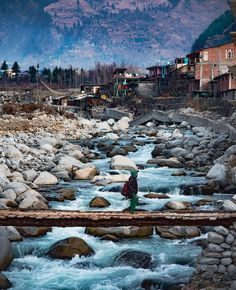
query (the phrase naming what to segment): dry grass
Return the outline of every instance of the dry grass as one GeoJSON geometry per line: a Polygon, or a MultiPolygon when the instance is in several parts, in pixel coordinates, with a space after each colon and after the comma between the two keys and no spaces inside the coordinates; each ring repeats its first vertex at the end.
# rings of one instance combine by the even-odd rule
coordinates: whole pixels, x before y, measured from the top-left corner
{"type": "Polygon", "coordinates": [[[195,99],[191,97],[190,96],[187,100],[186,105],[188,107],[190,107],[197,111],[205,111],[209,109],[209,108],[206,102],[203,101],[205,100],[195,99]]]}
{"type": "Polygon", "coordinates": [[[25,114],[29,114],[34,112],[37,111],[45,112],[47,114],[55,114],[56,112],[56,110],[50,106],[48,106],[41,104],[29,103],[31,104],[24,104],[14,103],[8,102],[10,103],[7,103],[2,106],[2,110],[4,114],[13,115],[25,114]]]}

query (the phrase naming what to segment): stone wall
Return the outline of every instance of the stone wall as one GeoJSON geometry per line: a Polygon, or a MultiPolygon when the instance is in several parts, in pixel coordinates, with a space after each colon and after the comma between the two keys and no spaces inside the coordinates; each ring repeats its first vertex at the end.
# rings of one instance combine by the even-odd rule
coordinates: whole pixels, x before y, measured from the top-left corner
{"type": "Polygon", "coordinates": [[[236,290],[236,222],[228,229],[221,226],[215,227],[212,231],[208,233],[206,246],[201,255],[197,257],[196,262],[196,270],[190,282],[200,289],[210,287],[210,289],[221,289],[236,290]]]}

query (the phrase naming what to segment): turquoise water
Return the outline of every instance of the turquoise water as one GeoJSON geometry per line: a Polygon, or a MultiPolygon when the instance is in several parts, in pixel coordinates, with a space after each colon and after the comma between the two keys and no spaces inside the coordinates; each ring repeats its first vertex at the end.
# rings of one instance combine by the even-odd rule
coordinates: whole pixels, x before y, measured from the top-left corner
{"type": "MultiPolygon", "coordinates": [[[[85,228],[55,228],[46,235],[38,238],[26,238],[23,242],[14,244],[14,249],[16,257],[8,271],[4,272],[17,290],[33,289],[44,290],[48,289],[109,290],[141,289],[141,282],[146,279],[157,279],[161,281],[175,282],[187,282],[193,271],[193,262],[196,256],[201,252],[201,248],[195,245],[192,240],[177,240],[173,241],[161,238],[154,233],[149,239],[128,239],[115,243],[111,241],[102,241],[98,238],[85,234],[85,228]],[[51,259],[45,255],[51,246],[58,241],[73,236],[82,238],[94,249],[95,255],[90,257],[74,257],[71,261],[55,260],[51,259]],[[111,267],[115,257],[120,251],[130,249],[151,253],[153,266],[149,269],[138,269],[127,266],[111,267]]],[[[192,177],[188,176],[174,177],[170,175],[177,169],[157,168],[146,166],[139,174],[138,180],[140,189],[139,193],[140,209],[151,210],[161,209],[168,200],[147,199],[142,196],[149,192],[158,192],[162,188],[169,188],[169,194],[172,200],[181,200],[195,203],[202,196],[181,196],[179,186],[189,184],[202,184],[206,180],[202,177],[192,177]]],[[[113,210],[120,211],[129,206],[129,201],[123,199],[120,193],[108,191],[110,187],[97,187],[87,182],[74,182],[70,184],[77,189],[76,200],[62,203],[52,202],[51,206],[58,209],[89,210],[95,210],[88,207],[90,200],[97,195],[105,197],[111,204],[110,208],[100,210],[113,210]]],[[[130,153],[129,157],[137,163],[145,166],[147,160],[151,158],[152,144],[147,144],[134,153],[130,153]]],[[[99,167],[102,172],[107,172],[109,168],[109,159],[93,161],[95,165],[99,167]]]]}

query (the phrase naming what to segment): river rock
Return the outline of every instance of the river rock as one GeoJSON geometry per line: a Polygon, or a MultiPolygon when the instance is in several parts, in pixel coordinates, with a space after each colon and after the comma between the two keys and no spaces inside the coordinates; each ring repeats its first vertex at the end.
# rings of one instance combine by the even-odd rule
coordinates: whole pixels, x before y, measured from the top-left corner
{"type": "Polygon", "coordinates": [[[110,204],[105,198],[97,196],[98,197],[94,197],[91,201],[90,200],[89,207],[93,207],[104,208],[110,206],[110,204]]]}
{"type": "Polygon", "coordinates": [[[101,240],[107,240],[115,242],[119,242],[120,240],[115,236],[111,234],[107,234],[103,236],[102,235],[101,240]]]}
{"type": "Polygon", "coordinates": [[[1,272],[0,274],[0,289],[8,289],[12,287],[12,285],[5,275],[4,276],[1,272]]]}
{"type": "Polygon", "coordinates": [[[67,170],[71,172],[73,169],[75,167],[79,169],[83,167],[84,164],[78,160],[70,156],[65,156],[61,157],[58,164],[61,168],[62,169],[58,171],[62,171],[66,169],[67,170]]]}
{"type": "Polygon", "coordinates": [[[222,226],[218,226],[214,228],[214,230],[215,232],[224,236],[227,236],[229,234],[229,230],[226,228],[222,226]]]}
{"type": "Polygon", "coordinates": [[[121,138],[116,134],[114,133],[110,133],[106,134],[103,138],[104,139],[116,141],[117,140],[121,138]]]}
{"type": "Polygon", "coordinates": [[[210,243],[220,244],[224,242],[224,236],[221,235],[215,232],[209,232],[208,234],[208,238],[207,238],[210,243]]]}
{"type": "Polygon", "coordinates": [[[93,178],[94,176],[98,174],[98,172],[97,168],[93,165],[85,165],[80,169],[76,170],[72,173],[74,174],[73,179],[76,180],[89,180],[93,178]]]}
{"type": "Polygon", "coordinates": [[[20,202],[19,207],[21,209],[48,209],[48,207],[45,203],[40,200],[35,196],[30,196],[24,199],[20,202]]]}
{"type": "Polygon", "coordinates": [[[18,231],[17,231],[15,227],[11,226],[0,226],[0,236],[2,236],[6,237],[9,241],[13,242],[18,241],[22,241],[22,237],[18,231]]]}
{"type": "Polygon", "coordinates": [[[201,258],[201,264],[212,265],[216,265],[220,264],[220,259],[214,258],[201,258]]]}
{"type": "Polygon", "coordinates": [[[233,235],[232,235],[230,232],[226,238],[226,243],[228,244],[232,244],[233,243],[235,239],[233,235]]]}
{"type": "Polygon", "coordinates": [[[120,252],[116,257],[112,265],[113,266],[117,267],[118,266],[130,266],[136,268],[142,268],[146,269],[150,267],[151,261],[151,255],[148,253],[143,252],[139,251],[130,250],[127,250],[120,252]]]}
{"type": "Polygon", "coordinates": [[[113,127],[113,130],[116,131],[125,131],[129,128],[129,124],[130,120],[128,117],[124,117],[122,118],[116,123],[115,124],[113,127]]]}
{"type": "Polygon", "coordinates": [[[206,178],[210,179],[214,179],[218,180],[222,182],[225,180],[226,174],[226,167],[224,165],[220,164],[216,164],[210,169],[211,170],[207,173],[206,178]]]}
{"type": "MultiPolygon", "coordinates": [[[[167,159],[163,158],[159,158],[153,159],[154,161],[155,162],[151,164],[155,164],[162,167],[165,166],[172,168],[177,168],[182,167],[182,166],[181,162],[174,157],[167,159]]],[[[147,163],[149,164],[149,160],[147,163]]]]}
{"type": "Polygon", "coordinates": [[[147,194],[144,195],[145,198],[156,199],[168,199],[171,197],[165,194],[150,193],[147,194]]]}
{"type": "Polygon", "coordinates": [[[17,208],[18,206],[18,204],[14,201],[10,199],[2,198],[0,198],[0,204],[3,205],[4,205],[9,208],[17,208]]]}
{"type": "Polygon", "coordinates": [[[214,244],[215,243],[210,243],[208,246],[209,251],[211,252],[215,252],[220,253],[224,251],[225,250],[221,248],[220,245],[214,244]]]}
{"type": "Polygon", "coordinates": [[[138,150],[137,147],[133,146],[135,145],[129,144],[131,145],[124,146],[123,149],[127,152],[136,152],[138,150]]]}
{"type": "Polygon", "coordinates": [[[30,182],[34,182],[34,181],[36,178],[38,174],[37,173],[34,169],[30,169],[28,170],[22,172],[22,173],[25,180],[30,182]]]}
{"type": "Polygon", "coordinates": [[[4,236],[0,236],[0,267],[0,271],[5,270],[7,269],[13,259],[13,253],[10,241],[5,237],[4,236]]]}
{"type": "Polygon", "coordinates": [[[39,193],[35,190],[31,189],[29,190],[28,190],[23,193],[17,197],[16,201],[19,203],[25,199],[27,198],[34,197],[35,197],[40,200],[44,203],[47,203],[47,200],[39,193]]]}
{"type": "Polygon", "coordinates": [[[77,237],[70,237],[60,241],[53,245],[47,254],[52,258],[57,259],[72,259],[75,255],[84,256],[88,256],[94,254],[94,252],[92,248],[82,239],[77,237]]]}
{"type": "Polygon", "coordinates": [[[167,203],[166,202],[165,207],[166,207],[170,209],[177,210],[182,210],[187,208],[185,204],[183,202],[179,201],[171,201],[167,203]]]}
{"type": "Polygon", "coordinates": [[[35,179],[34,184],[39,185],[54,185],[58,183],[58,179],[52,174],[46,171],[42,171],[44,172],[41,172],[39,176],[35,179]]]}
{"type": "Polygon", "coordinates": [[[23,158],[23,154],[20,152],[21,151],[14,146],[13,145],[9,145],[7,149],[7,156],[10,156],[8,157],[16,159],[18,160],[22,160],[23,158]]]}
{"type": "Polygon", "coordinates": [[[11,171],[10,170],[6,164],[0,164],[0,173],[1,173],[6,176],[10,176],[11,175],[11,171]]]}
{"type": "Polygon", "coordinates": [[[133,238],[144,237],[148,237],[152,235],[153,229],[151,226],[140,227],[130,226],[125,226],[121,227],[104,227],[106,228],[98,227],[87,227],[85,231],[85,233],[96,237],[96,236],[101,237],[107,234],[111,234],[117,237],[118,238],[133,238]]]}
{"type": "Polygon", "coordinates": [[[0,186],[3,187],[10,183],[10,181],[6,176],[6,175],[0,172],[0,186]]]}
{"type": "Polygon", "coordinates": [[[55,150],[52,145],[48,144],[44,144],[40,146],[40,150],[41,149],[46,152],[50,154],[52,154],[54,151],[55,150]]]}
{"type": "Polygon", "coordinates": [[[222,258],[221,260],[221,264],[224,266],[229,266],[232,262],[232,258],[222,258]]]}
{"type": "Polygon", "coordinates": [[[0,198],[4,198],[14,200],[16,199],[16,194],[14,190],[12,189],[8,189],[0,193],[0,198]]]}
{"type": "Polygon", "coordinates": [[[64,200],[74,200],[76,199],[75,195],[76,191],[74,188],[62,188],[58,190],[57,189],[57,193],[62,196],[64,200]]]}
{"type": "Polygon", "coordinates": [[[24,237],[37,237],[45,235],[46,233],[52,230],[52,228],[48,227],[16,227],[17,231],[24,237]]]}
{"type": "Polygon", "coordinates": [[[29,187],[26,184],[18,182],[12,182],[8,184],[3,188],[6,190],[10,189],[14,190],[14,191],[16,194],[18,196],[27,191],[28,189],[29,191],[29,187]]]}
{"type": "Polygon", "coordinates": [[[130,159],[126,157],[119,155],[112,157],[111,162],[110,160],[110,165],[111,169],[126,170],[133,170],[131,169],[137,170],[137,167],[135,163],[130,159]]]}
{"type": "Polygon", "coordinates": [[[103,175],[95,176],[91,181],[92,183],[96,183],[97,186],[97,183],[101,182],[105,182],[105,184],[107,180],[108,184],[111,183],[127,182],[130,176],[131,175],[125,174],[117,174],[113,175],[103,175]]]}
{"type": "Polygon", "coordinates": [[[236,211],[236,205],[233,201],[229,200],[225,200],[222,205],[221,208],[226,211],[236,211]]]}
{"type": "Polygon", "coordinates": [[[193,226],[172,226],[174,227],[168,226],[156,226],[156,230],[159,235],[164,238],[170,239],[174,239],[191,238],[200,236],[201,234],[200,230],[197,227],[193,226]]]}
{"type": "Polygon", "coordinates": [[[127,151],[124,149],[122,148],[117,147],[113,148],[111,152],[107,153],[108,158],[109,157],[113,157],[117,155],[121,155],[123,156],[127,155],[127,151]]]}
{"type": "Polygon", "coordinates": [[[179,129],[175,129],[173,132],[172,137],[178,139],[183,139],[183,135],[179,129]]]}

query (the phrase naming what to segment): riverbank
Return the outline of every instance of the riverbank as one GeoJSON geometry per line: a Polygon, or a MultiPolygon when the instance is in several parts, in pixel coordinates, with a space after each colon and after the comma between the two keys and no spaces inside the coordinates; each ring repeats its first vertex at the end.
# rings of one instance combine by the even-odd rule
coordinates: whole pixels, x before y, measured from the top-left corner
{"type": "MultiPolygon", "coordinates": [[[[51,116],[39,113],[29,120],[23,117],[3,117],[1,121],[1,128],[0,203],[2,208],[10,207],[29,208],[47,208],[52,206],[61,207],[57,202],[69,200],[67,205],[63,208],[73,208],[73,199],[77,210],[76,197],[77,188],[72,187],[74,182],[82,181],[98,187],[96,194],[90,195],[85,186],[82,201],[82,209],[90,205],[91,210],[98,208],[113,210],[123,210],[127,203],[110,199],[110,194],[119,190],[116,183],[126,181],[129,176],[127,170],[138,167],[146,172],[140,175],[140,188],[142,200],[150,207],[143,206],[143,210],[157,210],[158,208],[181,209],[189,208],[195,210],[202,206],[212,206],[224,210],[235,210],[236,205],[232,198],[221,201],[213,200],[199,200],[194,204],[185,200],[159,200],[160,196],[167,198],[178,188],[178,192],[184,196],[209,195],[216,193],[235,194],[235,184],[236,148],[226,134],[215,134],[208,128],[192,127],[185,122],[178,126],[158,126],[152,123],[135,128],[130,129],[127,117],[117,122],[110,120],[103,122],[96,120],[88,120],[80,118],[70,119],[60,116],[51,116]],[[156,170],[147,168],[159,168],[158,172],[167,173],[167,178],[160,187],[150,181],[157,174],[156,170]],[[111,158],[109,167],[103,163],[106,157],[111,158]],[[192,183],[187,181],[194,176],[198,178],[192,183]],[[28,126],[20,127],[25,121],[28,126]],[[109,192],[104,197],[102,192],[109,192]],[[174,168],[169,172],[167,167],[174,168]],[[175,180],[182,178],[181,183],[175,180]],[[168,183],[172,179],[172,187],[168,183]]],[[[13,227],[1,228],[2,244],[6,245],[0,256],[5,262],[1,269],[6,270],[13,258],[12,246],[8,241],[19,241],[25,236],[36,236],[46,232],[51,229],[28,229],[25,234],[25,229],[18,229],[18,233],[13,227]]],[[[159,227],[158,234],[164,238],[190,238],[190,231],[176,227],[168,228],[159,227]]],[[[119,239],[119,234],[112,232],[102,232],[101,237],[107,236],[111,239],[119,239]]],[[[200,235],[199,230],[195,229],[196,236],[200,235]]],[[[149,237],[153,229],[148,229],[149,237]]],[[[87,229],[87,233],[93,233],[87,229]]],[[[131,237],[137,237],[138,233],[131,237]]]]}

